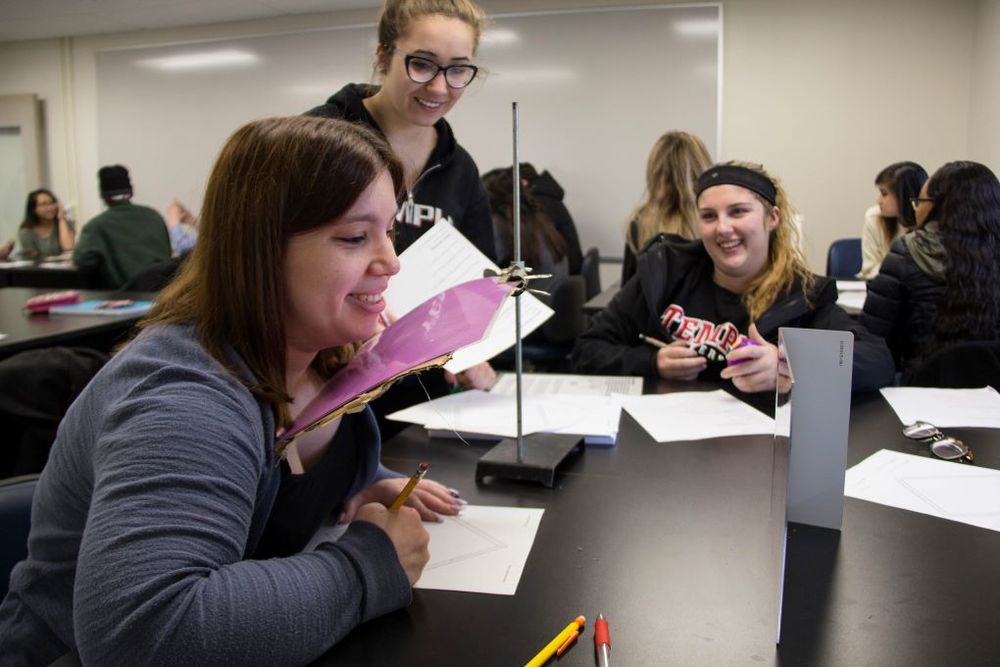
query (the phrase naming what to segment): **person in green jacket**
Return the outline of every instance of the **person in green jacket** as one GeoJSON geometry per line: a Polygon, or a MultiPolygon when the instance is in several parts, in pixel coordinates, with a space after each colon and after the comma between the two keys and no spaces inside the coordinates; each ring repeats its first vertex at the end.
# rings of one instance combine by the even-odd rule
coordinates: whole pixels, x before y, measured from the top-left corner
{"type": "Polygon", "coordinates": [[[73,261],[80,268],[97,274],[102,288],[119,289],[132,277],[156,263],[168,260],[171,256],[171,246],[166,223],[158,212],[148,207],[131,203],[133,190],[128,170],[119,164],[100,168],[98,174],[101,196],[109,208],[87,222],[82,229],[73,252],[73,261]]]}

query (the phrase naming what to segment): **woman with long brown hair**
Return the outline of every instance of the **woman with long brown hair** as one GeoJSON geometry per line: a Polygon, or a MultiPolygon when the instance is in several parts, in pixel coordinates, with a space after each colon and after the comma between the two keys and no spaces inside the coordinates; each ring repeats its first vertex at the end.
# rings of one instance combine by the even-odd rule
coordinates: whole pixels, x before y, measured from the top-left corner
{"type": "Polygon", "coordinates": [[[428,558],[428,537],[419,516],[458,512],[460,503],[439,485],[421,482],[414,505],[391,513],[385,509],[407,480],[379,465],[379,439],[370,410],[347,416],[296,440],[295,448],[281,449],[275,437],[376,328],[389,278],[399,270],[391,238],[402,170],[387,144],[367,129],[341,121],[296,116],[251,122],[237,131],[222,150],[206,187],[198,245],[176,279],[163,291],[142,330],[94,378],[66,414],[35,492],[28,557],[12,573],[9,594],[0,608],[0,653],[20,664],[48,664],[66,653],[76,653],[83,664],[304,664],[315,659],[359,623],[404,606],[428,558]],[[331,512],[354,519],[340,539],[298,554],[315,522],[331,512]],[[261,542],[275,532],[294,543],[276,545],[284,557],[262,559],[261,542]],[[314,493],[282,495],[290,467],[314,493]],[[278,510],[313,525],[273,524],[278,510]]]}

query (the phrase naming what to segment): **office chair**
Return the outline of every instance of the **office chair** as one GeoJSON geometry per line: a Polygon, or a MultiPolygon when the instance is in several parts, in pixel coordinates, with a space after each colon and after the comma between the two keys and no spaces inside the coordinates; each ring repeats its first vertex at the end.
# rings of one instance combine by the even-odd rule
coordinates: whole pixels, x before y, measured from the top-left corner
{"type": "Polygon", "coordinates": [[[600,264],[599,250],[595,247],[590,247],[584,254],[581,264],[580,274],[583,278],[585,282],[585,300],[589,300],[601,292],[601,283],[599,270],[600,264]]]}
{"type": "Polygon", "coordinates": [[[827,260],[826,275],[833,278],[842,279],[855,279],[857,273],[861,271],[862,261],[861,238],[849,238],[835,241],[829,247],[827,260]]]}
{"type": "Polygon", "coordinates": [[[39,475],[26,475],[0,480],[0,600],[4,597],[8,591],[11,572],[15,564],[27,557],[27,543],[30,526],[31,507],[34,491],[39,475]]]}
{"type": "Polygon", "coordinates": [[[921,365],[906,372],[902,381],[902,385],[956,388],[976,388],[988,385],[1000,391],[1000,341],[971,341],[952,344],[929,355],[921,365]]]}
{"type": "MultiPolygon", "coordinates": [[[[587,320],[582,308],[585,298],[585,281],[581,275],[569,275],[559,281],[552,290],[547,301],[554,313],[541,327],[526,337],[522,342],[522,360],[525,372],[568,372],[569,356],[576,339],[586,328],[587,320]]],[[[514,370],[514,349],[512,348],[499,355],[493,362],[498,369],[514,370]]]]}

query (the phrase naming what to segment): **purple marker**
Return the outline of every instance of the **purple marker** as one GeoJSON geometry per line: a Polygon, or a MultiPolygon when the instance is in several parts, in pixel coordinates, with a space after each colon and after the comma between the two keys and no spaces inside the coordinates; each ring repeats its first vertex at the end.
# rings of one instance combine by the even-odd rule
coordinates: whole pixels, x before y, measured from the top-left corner
{"type": "MultiPolygon", "coordinates": [[[[755,346],[758,344],[752,340],[748,338],[744,338],[742,342],[734,348],[734,350],[742,348],[746,346],[755,346]]],[[[745,362],[751,360],[746,358],[731,360],[727,358],[727,366],[737,365],[745,362]]]]}

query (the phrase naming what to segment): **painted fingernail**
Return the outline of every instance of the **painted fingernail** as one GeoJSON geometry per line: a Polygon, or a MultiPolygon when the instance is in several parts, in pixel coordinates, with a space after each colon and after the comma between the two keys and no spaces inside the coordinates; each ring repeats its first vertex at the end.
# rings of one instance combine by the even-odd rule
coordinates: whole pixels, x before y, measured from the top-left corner
{"type": "Polygon", "coordinates": [[[434,518],[435,522],[439,523],[443,523],[443,518],[440,514],[434,513],[434,518]]]}
{"type": "Polygon", "coordinates": [[[453,488],[447,488],[448,492],[454,497],[458,498],[460,496],[460,492],[457,490],[453,488]]]}

